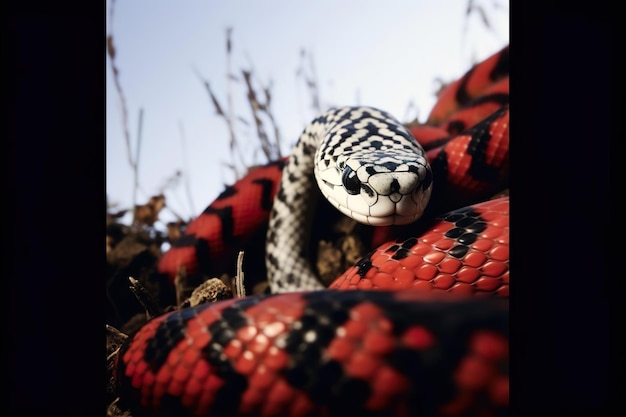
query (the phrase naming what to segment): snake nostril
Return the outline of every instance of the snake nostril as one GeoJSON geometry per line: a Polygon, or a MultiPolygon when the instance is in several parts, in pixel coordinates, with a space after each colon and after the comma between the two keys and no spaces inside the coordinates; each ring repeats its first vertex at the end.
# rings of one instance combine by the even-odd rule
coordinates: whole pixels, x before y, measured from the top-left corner
{"type": "Polygon", "coordinates": [[[397,178],[393,178],[390,185],[390,189],[391,193],[396,193],[400,192],[400,184],[397,178]]]}
{"type": "Polygon", "coordinates": [[[359,194],[361,186],[361,181],[358,179],[357,174],[353,169],[348,166],[346,166],[342,174],[342,184],[349,194],[354,195],[359,194]]]}

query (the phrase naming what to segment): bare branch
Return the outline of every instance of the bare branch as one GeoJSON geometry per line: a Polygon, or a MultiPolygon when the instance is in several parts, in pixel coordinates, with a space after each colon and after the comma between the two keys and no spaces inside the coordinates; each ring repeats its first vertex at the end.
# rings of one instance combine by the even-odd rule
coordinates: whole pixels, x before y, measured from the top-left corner
{"type": "Polygon", "coordinates": [[[479,14],[486,28],[490,30],[494,30],[493,29],[488,18],[486,13],[483,7],[479,6],[475,8],[477,9],[476,10],[479,14]]]}
{"type": "Polygon", "coordinates": [[[245,281],[243,269],[243,261],[244,253],[243,251],[239,251],[237,259],[236,270],[236,275],[234,279],[235,291],[235,298],[242,298],[246,296],[246,293],[244,283],[245,281]]]}
{"type": "MultiPolygon", "coordinates": [[[[140,108],[139,115],[138,128],[137,145],[133,168],[134,174],[133,200],[133,207],[135,208],[137,204],[137,193],[139,186],[139,172],[138,168],[139,158],[141,146],[142,128],[143,122],[143,108],[140,108]]],[[[137,214],[133,211],[133,217],[137,214]]]]}
{"type": "Polygon", "coordinates": [[[269,140],[259,113],[262,108],[262,106],[258,100],[251,81],[251,72],[246,70],[242,70],[242,74],[247,87],[247,96],[250,106],[257,133],[261,146],[262,151],[268,160],[271,160],[271,148],[269,144],[269,140]]]}
{"type": "Polygon", "coordinates": [[[310,105],[314,114],[317,114],[321,112],[321,103],[319,91],[319,85],[317,79],[313,55],[307,52],[304,48],[300,50],[300,64],[296,71],[296,79],[301,79],[311,100],[310,105]]]}
{"type": "MultiPolygon", "coordinates": [[[[246,82],[248,89],[248,100],[250,100],[250,91],[252,91],[252,95],[255,101],[254,105],[259,114],[263,114],[270,122],[274,136],[273,144],[263,126],[265,134],[265,138],[259,137],[262,146],[261,150],[265,156],[266,160],[270,161],[278,159],[282,157],[281,147],[280,149],[281,140],[280,129],[279,129],[271,109],[272,98],[271,89],[273,85],[271,81],[266,85],[259,81],[260,89],[260,94],[256,93],[252,84],[252,76],[256,73],[251,59],[247,56],[251,70],[246,71],[250,75],[246,82]],[[265,99],[262,103],[259,99],[259,94],[265,99]]],[[[263,124],[263,119],[255,118],[255,124],[259,121],[263,124]]]]}
{"type": "MultiPolygon", "coordinates": [[[[250,166],[246,161],[243,150],[245,148],[240,142],[235,132],[235,124],[240,123],[244,126],[250,126],[250,121],[235,112],[233,101],[233,83],[241,82],[240,75],[232,73],[232,60],[233,46],[232,37],[233,29],[229,26],[226,30],[226,71],[227,90],[226,107],[222,105],[212,90],[208,81],[204,79],[194,67],[194,70],[206,89],[218,116],[224,119],[227,125],[229,133],[229,148],[231,153],[232,163],[222,164],[233,171],[237,179],[241,178],[250,166]]],[[[240,70],[245,84],[247,100],[250,106],[253,121],[262,152],[268,161],[274,160],[282,157],[280,146],[281,139],[280,130],[271,110],[272,97],[271,88],[271,81],[267,86],[263,86],[256,92],[252,78],[253,70],[240,70]],[[270,122],[274,140],[271,140],[263,120],[270,122]]],[[[256,152],[252,149],[252,153],[254,160],[256,152]]]]}
{"type": "MultiPolygon", "coordinates": [[[[497,34],[495,29],[492,25],[488,15],[485,7],[475,3],[478,3],[473,0],[468,0],[465,11],[465,19],[464,24],[463,33],[466,34],[468,29],[468,22],[470,17],[473,13],[478,14],[483,24],[487,30],[491,31],[496,34],[497,34]]],[[[494,11],[502,10],[506,10],[500,3],[494,0],[492,3],[492,7],[494,11]]]]}
{"type": "Polygon", "coordinates": [[[132,277],[129,277],[130,287],[129,287],[134,294],[137,299],[146,311],[146,315],[148,319],[164,314],[164,310],[160,307],[156,301],[146,290],[140,283],[140,282],[132,277]]]}
{"type": "Polygon", "coordinates": [[[265,97],[266,101],[263,107],[264,111],[271,123],[273,128],[274,134],[274,142],[273,147],[274,151],[271,155],[271,160],[277,159],[282,157],[280,146],[281,142],[280,131],[271,110],[271,92],[270,87],[264,87],[263,90],[265,97]]]}
{"type": "MultiPolygon", "coordinates": [[[[205,87],[214,106],[216,112],[218,116],[225,120],[229,134],[229,147],[233,159],[238,158],[243,166],[245,166],[244,159],[240,149],[239,149],[232,121],[232,117],[224,111],[219,101],[213,92],[208,81],[203,78],[198,71],[194,67],[194,71],[205,87]]],[[[241,174],[234,164],[232,169],[236,178],[240,178],[241,174]]]]}
{"type": "Polygon", "coordinates": [[[128,127],[128,114],[126,105],[126,101],[120,81],[119,76],[119,71],[117,67],[115,59],[116,55],[116,49],[114,45],[113,28],[114,5],[115,1],[111,0],[110,17],[110,23],[109,34],[107,37],[107,51],[113,75],[114,84],[118,93],[121,105],[122,115],[122,124],[126,145],[129,164],[134,171],[135,165],[132,158],[131,144],[130,135],[128,127]]]}
{"type": "MultiPolygon", "coordinates": [[[[229,145],[233,159],[235,158],[236,153],[244,166],[245,165],[243,157],[239,149],[234,130],[234,116],[233,105],[232,82],[234,78],[232,71],[232,65],[231,61],[232,57],[232,27],[228,27],[226,30],[226,61],[227,69],[226,67],[227,81],[227,97],[228,113],[225,119],[230,133],[230,143],[229,145]]],[[[235,166],[234,171],[236,178],[240,178],[240,172],[235,166]]]]}
{"type": "Polygon", "coordinates": [[[310,72],[307,78],[306,74],[304,75],[305,81],[310,93],[312,102],[312,107],[315,113],[320,113],[321,109],[319,93],[319,86],[316,73],[316,69],[314,63],[314,59],[313,54],[309,52],[308,54],[309,62],[309,68],[310,72]]]}

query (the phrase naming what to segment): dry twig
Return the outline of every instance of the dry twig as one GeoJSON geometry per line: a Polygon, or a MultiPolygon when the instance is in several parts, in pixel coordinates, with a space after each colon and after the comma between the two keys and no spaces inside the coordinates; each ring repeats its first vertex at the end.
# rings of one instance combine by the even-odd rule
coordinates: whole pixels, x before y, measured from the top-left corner
{"type": "Polygon", "coordinates": [[[159,305],[157,301],[151,296],[141,284],[140,282],[132,277],[129,277],[130,285],[130,289],[146,311],[146,315],[148,319],[161,315],[165,312],[159,305]]]}

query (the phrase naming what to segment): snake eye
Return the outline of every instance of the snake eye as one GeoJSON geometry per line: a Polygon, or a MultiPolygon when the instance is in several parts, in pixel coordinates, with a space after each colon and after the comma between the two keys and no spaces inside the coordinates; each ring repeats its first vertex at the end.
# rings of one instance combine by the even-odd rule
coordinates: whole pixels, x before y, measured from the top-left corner
{"type": "Polygon", "coordinates": [[[348,194],[354,195],[360,192],[361,183],[357,176],[357,173],[353,169],[348,166],[346,166],[342,174],[342,182],[345,189],[347,190],[348,194]]]}

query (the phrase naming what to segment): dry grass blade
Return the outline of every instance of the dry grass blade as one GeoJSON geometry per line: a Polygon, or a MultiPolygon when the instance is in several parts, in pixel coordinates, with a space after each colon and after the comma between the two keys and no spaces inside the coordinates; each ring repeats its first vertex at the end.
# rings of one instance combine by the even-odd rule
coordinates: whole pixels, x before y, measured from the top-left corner
{"type": "Polygon", "coordinates": [[[217,115],[224,117],[226,117],[226,115],[221,106],[217,98],[214,94],[212,90],[208,81],[204,80],[202,80],[203,84],[205,87],[209,95],[216,112],[217,115]]]}
{"type": "Polygon", "coordinates": [[[120,81],[119,76],[119,70],[117,67],[115,59],[116,55],[116,49],[114,44],[114,40],[112,26],[113,26],[114,6],[115,1],[111,0],[110,17],[110,24],[109,33],[107,37],[107,51],[113,74],[113,78],[115,87],[120,99],[122,114],[122,124],[127,151],[127,155],[130,166],[135,170],[135,165],[132,158],[130,135],[128,127],[128,113],[126,105],[126,101],[120,81]]]}
{"type": "Polygon", "coordinates": [[[405,125],[415,124],[418,123],[419,115],[419,109],[413,100],[411,100],[407,105],[405,112],[404,119],[405,121],[406,119],[405,125]]]}
{"type": "MultiPolygon", "coordinates": [[[[260,95],[253,85],[253,72],[249,70],[241,70],[246,89],[246,97],[251,109],[252,117],[261,151],[267,162],[279,159],[283,156],[280,148],[281,140],[280,130],[271,110],[272,97],[271,86],[261,86],[260,95]],[[270,122],[273,139],[268,132],[264,120],[270,122]]],[[[231,72],[231,64],[233,47],[232,36],[232,28],[227,28],[226,33],[227,71],[227,87],[226,108],[220,101],[212,89],[210,83],[195,71],[205,88],[215,109],[217,115],[225,121],[229,132],[229,147],[231,154],[232,162],[222,164],[234,172],[236,180],[241,178],[251,166],[258,164],[257,162],[249,163],[243,155],[242,146],[235,132],[235,121],[247,126],[252,124],[243,117],[236,115],[233,109],[233,99],[232,88],[233,84],[241,80],[231,72]]]]}
{"type": "MultiPolygon", "coordinates": [[[[223,107],[211,88],[210,83],[200,75],[198,71],[194,69],[198,77],[201,81],[205,88],[215,109],[217,115],[225,120],[229,134],[229,148],[231,153],[231,157],[233,160],[238,159],[239,164],[233,162],[231,170],[232,169],[237,179],[241,177],[243,171],[238,169],[238,165],[244,167],[246,166],[245,161],[237,140],[234,127],[233,119],[230,112],[226,113],[223,107]]],[[[228,48],[230,48],[230,42],[228,42],[228,48]]],[[[230,103],[230,99],[227,101],[230,103]]],[[[231,79],[230,75],[228,78],[231,79]]]]}
{"type": "Polygon", "coordinates": [[[485,11],[483,7],[480,5],[475,4],[473,0],[468,0],[466,11],[465,16],[466,14],[466,19],[469,19],[469,16],[474,12],[478,13],[483,23],[488,30],[493,30],[485,11]]]}
{"type": "MultiPolygon", "coordinates": [[[[139,115],[138,128],[137,141],[137,145],[133,168],[134,179],[133,196],[133,207],[136,207],[137,199],[137,192],[139,188],[139,171],[138,166],[139,162],[139,158],[141,147],[141,143],[143,120],[143,108],[140,108],[139,115]]],[[[134,212],[134,216],[136,217],[136,212],[134,212]]]]}
{"type": "MultiPolygon", "coordinates": [[[[232,27],[228,27],[226,30],[226,56],[227,92],[227,96],[228,114],[224,116],[226,123],[227,123],[230,135],[230,141],[229,145],[232,158],[235,159],[235,154],[243,166],[245,166],[244,158],[243,157],[236,138],[234,127],[233,97],[232,90],[232,82],[236,80],[232,71],[232,27]]],[[[241,174],[235,164],[234,171],[236,178],[240,178],[241,174]]]]}
{"type": "Polygon", "coordinates": [[[236,269],[237,273],[234,279],[234,284],[235,288],[234,292],[236,298],[242,298],[246,296],[245,285],[244,287],[245,279],[243,268],[243,261],[244,253],[243,251],[239,251],[237,259],[236,269]]]}
{"type": "Polygon", "coordinates": [[[138,164],[141,147],[141,136],[143,120],[143,108],[140,109],[139,116],[137,146],[135,157],[133,160],[130,132],[129,134],[128,112],[125,95],[120,81],[119,70],[116,64],[116,57],[117,53],[114,41],[113,30],[114,0],[111,3],[109,19],[110,23],[109,32],[107,36],[107,52],[113,75],[114,84],[120,100],[122,117],[122,126],[126,146],[128,162],[133,172],[134,179],[133,190],[133,207],[136,207],[137,197],[137,192],[140,188],[138,176],[139,175],[138,164]]]}
{"type": "MultiPolygon", "coordinates": [[[[482,22],[486,29],[492,32],[497,35],[496,29],[492,25],[490,20],[486,9],[483,5],[477,4],[478,2],[474,0],[468,0],[465,11],[465,18],[463,32],[465,34],[468,32],[469,20],[472,14],[478,14],[482,22]]],[[[502,10],[506,10],[506,8],[496,0],[493,0],[491,6],[495,11],[502,10]]],[[[474,64],[478,61],[474,60],[474,64]]]]}
{"type": "Polygon", "coordinates": [[[265,98],[265,104],[263,107],[264,111],[272,125],[274,133],[274,139],[273,152],[268,159],[277,159],[282,157],[281,149],[280,148],[281,142],[280,131],[273,115],[271,111],[271,91],[270,87],[264,87],[263,90],[265,98]]]}
{"type": "Polygon", "coordinates": [[[301,61],[300,65],[296,71],[296,77],[302,78],[303,81],[307,89],[311,99],[311,106],[315,114],[322,112],[321,106],[319,90],[313,56],[304,49],[302,49],[300,53],[301,61]],[[307,62],[307,57],[308,59],[308,65],[307,62]]]}
{"type": "Polygon", "coordinates": [[[260,112],[263,108],[263,105],[258,100],[254,89],[251,82],[251,72],[246,70],[242,70],[242,74],[247,88],[247,96],[255,125],[262,152],[269,160],[271,160],[272,154],[271,146],[269,142],[269,139],[262,120],[260,117],[260,112]]]}
{"type": "Polygon", "coordinates": [[[128,339],[128,335],[120,331],[114,327],[109,325],[105,325],[105,329],[107,333],[106,341],[107,343],[107,360],[112,359],[119,349],[122,344],[128,339]]]}
{"type": "MultiPolygon", "coordinates": [[[[214,106],[217,115],[224,119],[227,125],[229,136],[229,148],[231,152],[231,157],[234,159],[239,159],[241,165],[245,165],[243,156],[239,148],[235,133],[233,124],[228,115],[224,111],[219,101],[213,92],[208,81],[204,80],[203,83],[207,91],[214,106]]],[[[236,178],[240,178],[241,174],[237,168],[237,164],[233,164],[233,169],[236,178]]]]}

